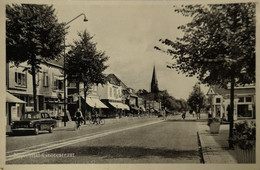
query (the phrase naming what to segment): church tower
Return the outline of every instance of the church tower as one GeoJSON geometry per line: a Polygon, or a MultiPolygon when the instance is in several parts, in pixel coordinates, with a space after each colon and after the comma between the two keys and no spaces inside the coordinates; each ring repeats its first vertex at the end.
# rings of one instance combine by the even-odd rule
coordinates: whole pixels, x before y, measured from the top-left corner
{"type": "Polygon", "coordinates": [[[151,93],[158,93],[159,91],[158,85],[158,81],[156,75],[155,67],[154,65],[152,78],[151,85],[151,93]]]}

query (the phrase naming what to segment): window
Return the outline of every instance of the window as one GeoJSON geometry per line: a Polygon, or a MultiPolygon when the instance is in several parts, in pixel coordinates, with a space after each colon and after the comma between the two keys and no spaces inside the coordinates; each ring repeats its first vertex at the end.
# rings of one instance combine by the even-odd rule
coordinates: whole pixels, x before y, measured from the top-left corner
{"type": "Polygon", "coordinates": [[[54,83],[54,90],[63,90],[63,80],[55,80],[54,83]]]}
{"type": "Polygon", "coordinates": [[[25,87],[27,85],[26,82],[26,74],[25,73],[15,72],[15,80],[16,86],[21,86],[25,87]]]}
{"type": "Polygon", "coordinates": [[[36,85],[39,86],[40,78],[39,79],[39,74],[38,72],[35,76],[36,80],[36,85]]]}
{"type": "Polygon", "coordinates": [[[216,103],[221,103],[221,98],[216,98],[216,103]]]}
{"type": "Polygon", "coordinates": [[[49,77],[47,72],[43,72],[43,85],[44,87],[48,87],[49,85],[49,77]]]}
{"type": "Polygon", "coordinates": [[[117,98],[117,89],[114,89],[114,97],[117,98]]]}
{"type": "Polygon", "coordinates": [[[243,101],[244,103],[244,97],[239,97],[238,102],[242,103],[243,101]]]}
{"type": "Polygon", "coordinates": [[[237,108],[238,117],[252,117],[253,116],[252,112],[253,113],[249,106],[250,105],[244,104],[240,105],[238,105],[237,108]]]}
{"type": "Polygon", "coordinates": [[[246,102],[252,102],[252,97],[246,97],[246,102]]]}
{"type": "Polygon", "coordinates": [[[110,86],[110,97],[112,97],[112,88],[110,86]]]}

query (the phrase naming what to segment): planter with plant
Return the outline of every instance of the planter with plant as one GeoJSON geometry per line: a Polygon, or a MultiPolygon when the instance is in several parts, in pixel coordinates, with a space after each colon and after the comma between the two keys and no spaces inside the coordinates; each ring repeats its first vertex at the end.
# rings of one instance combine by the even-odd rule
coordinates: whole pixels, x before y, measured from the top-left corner
{"type": "Polygon", "coordinates": [[[239,163],[255,163],[255,159],[256,153],[255,154],[256,136],[256,125],[255,121],[242,121],[244,122],[239,122],[235,124],[235,129],[233,133],[233,137],[230,139],[234,146],[234,151],[235,149],[237,159],[239,163]]]}
{"type": "Polygon", "coordinates": [[[220,118],[216,117],[214,118],[209,118],[208,123],[209,128],[210,126],[210,133],[215,134],[219,133],[220,126],[221,122],[220,118]]]}

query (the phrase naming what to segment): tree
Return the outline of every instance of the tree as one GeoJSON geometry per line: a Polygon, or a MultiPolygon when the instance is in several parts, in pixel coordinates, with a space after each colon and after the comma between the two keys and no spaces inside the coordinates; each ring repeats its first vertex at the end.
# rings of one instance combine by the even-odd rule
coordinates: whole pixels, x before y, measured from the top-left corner
{"type": "MultiPolygon", "coordinates": [[[[106,78],[103,72],[108,66],[105,65],[105,63],[108,59],[108,58],[105,54],[105,52],[99,51],[98,51],[96,47],[96,43],[91,42],[93,38],[86,30],[82,33],[78,33],[80,39],[74,41],[74,45],[72,46],[66,59],[65,65],[65,69],[67,76],[68,81],[71,81],[76,82],[78,90],[79,95],[80,95],[80,91],[79,86],[80,83],[83,83],[84,87],[84,98],[85,102],[86,100],[87,93],[90,87],[94,84],[100,84],[98,83],[104,84],[105,82],[105,78],[106,78]]],[[[85,110],[85,103],[84,101],[83,110],[84,117],[86,117],[85,110]]]]}
{"type": "Polygon", "coordinates": [[[23,62],[27,62],[29,67],[24,69],[24,71],[28,71],[32,76],[33,88],[34,110],[37,111],[36,92],[36,74],[41,70],[40,64],[53,59],[57,58],[62,51],[62,47],[61,47],[66,31],[64,23],[58,23],[57,17],[54,13],[55,11],[52,6],[45,5],[25,4],[20,5],[15,4],[11,5],[7,5],[6,8],[6,59],[7,63],[12,62],[17,66],[23,62]]]}
{"type": "Polygon", "coordinates": [[[201,90],[199,85],[197,82],[193,87],[193,91],[191,92],[187,101],[188,104],[191,109],[199,113],[200,113],[200,109],[204,107],[205,107],[206,96],[204,94],[201,90]]]}
{"type": "Polygon", "coordinates": [[[173,41],[167,39],[159,40],[169,48],[167,50],[157,47],[154,48],[165,52],[172,56],[175,62],[167,67],[176,69],[179,73],[181,72],[189,76],[197,75],[197,77],[203,84],[218,85],[225,88],[229,83],[231,88],[230,93],[231,108],[229,116],[230,124],[229,137],[232,138],[234,103],[234,86],[239,85],[243,85],[255,82],[255,31],[256,19],[255,17],[256,3],[239,3],[235,4],[224,4],[202,5],[190,5],[182,6],[179,8],[175,7],[175,12],[179,13],[187,17],[191,17],[191,22],[177,27],[184,32],[184,36],[173,41]]]}

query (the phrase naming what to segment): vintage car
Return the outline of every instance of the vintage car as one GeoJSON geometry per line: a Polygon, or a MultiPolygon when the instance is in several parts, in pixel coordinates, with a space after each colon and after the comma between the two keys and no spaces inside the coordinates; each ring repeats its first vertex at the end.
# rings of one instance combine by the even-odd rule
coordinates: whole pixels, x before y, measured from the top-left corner
{"type": "Polygon", "coordinates": [[[36,135],[40,134],[39,133],[39,131],[43,131],[44,130],[49,131],[49,133],[52,133],[54,128],[56,127],[56,120],[52,119],[48,113],[42,112],[37,112],[31,111],[33,112],[27,112],[21,117],[20,121],[13,121],[11,125],[11,129],[13,134],[15,134],[18,132],[22,132],[31,131],[36,135]]]}

